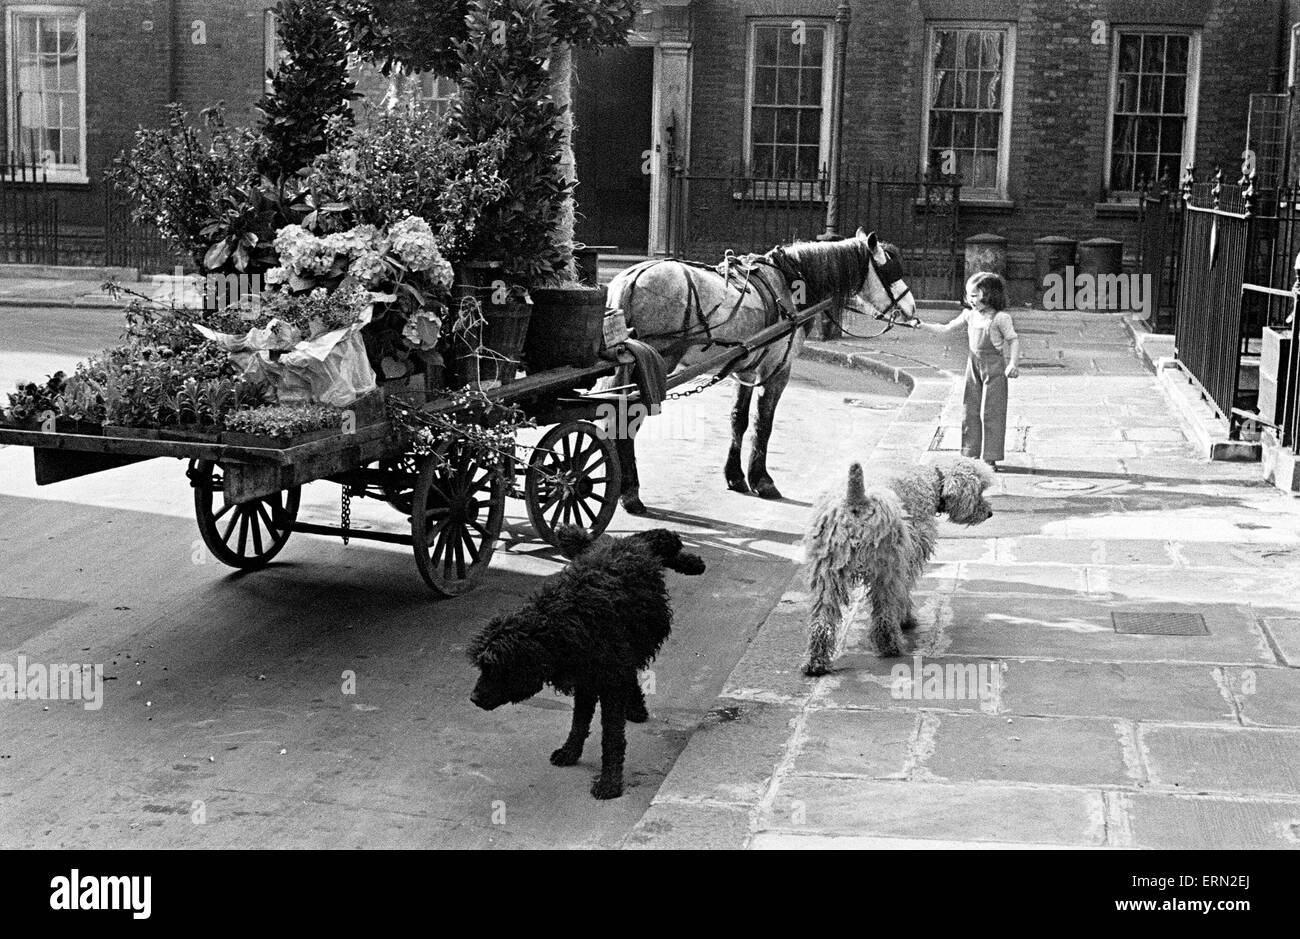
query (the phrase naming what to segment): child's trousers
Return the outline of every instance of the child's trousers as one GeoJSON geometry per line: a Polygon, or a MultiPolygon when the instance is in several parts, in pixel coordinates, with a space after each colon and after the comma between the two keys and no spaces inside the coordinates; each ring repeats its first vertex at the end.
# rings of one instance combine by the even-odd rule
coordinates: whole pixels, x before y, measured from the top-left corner
{"type": "Polygon", "coordinates": [[[987,349],[970,353],[967,366],[964,399],[964,417],[962,427],[962,451],[964,456],[987,461],[1002,461],[1004,454],[1008,393],[1008,381],[1005,374],[1006,364],[1004,356],[989,344],[987,349]]]}

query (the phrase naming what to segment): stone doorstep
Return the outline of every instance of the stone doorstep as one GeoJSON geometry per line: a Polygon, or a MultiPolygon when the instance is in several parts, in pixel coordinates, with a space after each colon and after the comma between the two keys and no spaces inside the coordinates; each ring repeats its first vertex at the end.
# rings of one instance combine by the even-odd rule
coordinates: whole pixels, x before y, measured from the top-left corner
{"type": "Polygon", "coordinates": [[[1188,380],[1187,374],[1177,363],[1162,359],[1157,364],[1157,377],[1183,427],[1203,458],[1213,461],[1242,462],[1259,462],[1261,458],[1261,444],[1229,440],[1228,421],[1216,417],[1188,380]]]}

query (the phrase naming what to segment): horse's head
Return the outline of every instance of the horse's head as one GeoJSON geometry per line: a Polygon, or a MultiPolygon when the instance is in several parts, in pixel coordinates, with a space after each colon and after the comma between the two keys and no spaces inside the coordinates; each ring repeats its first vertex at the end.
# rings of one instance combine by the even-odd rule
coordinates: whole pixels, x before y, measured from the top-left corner
{"type": "Polygon", "coordinates": [[[867,273],[857,297],[872,312],[881,316],[901,316],[906,319],[915,317],[915,300],[905,280],[901,254],[897,247],[880,241],[875,232],[866,233],[859,227],[855,236],[869,260],[867,273]]]}

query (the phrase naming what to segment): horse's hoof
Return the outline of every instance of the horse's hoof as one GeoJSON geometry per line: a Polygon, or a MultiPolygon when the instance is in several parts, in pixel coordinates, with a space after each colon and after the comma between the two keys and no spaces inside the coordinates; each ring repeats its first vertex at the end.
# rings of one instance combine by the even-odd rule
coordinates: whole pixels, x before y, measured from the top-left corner
{"type": "Polygon", "coordinates": [[[761,498],[769,500],[779,500],[783,498],[780,492],[774,484],[770,481],[765,481],[751,485],[752,490],[761,498]]]}
{"type": "Polygon", "coordinates": [[[747,494],[751,491],[748,485],[743,478],[727,479],[727,488],[732,491],[740,493],[747,494]]]}
{"type": "Polygon", "coordinates": [[[628,513],[634,515],[646,515],[648,511],[647,508],[637,496],[621,499],[624,510],[628,513]]]}

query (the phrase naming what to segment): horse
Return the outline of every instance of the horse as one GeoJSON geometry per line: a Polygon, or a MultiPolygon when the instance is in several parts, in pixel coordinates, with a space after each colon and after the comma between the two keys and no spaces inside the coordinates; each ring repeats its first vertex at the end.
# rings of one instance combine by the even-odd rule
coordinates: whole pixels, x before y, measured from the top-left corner
{"type": "MultiPolygon", "coordinates": [[[[716,268],[674,258],[644,261],[618,274],[608,286],[607,308],[622,310],[628,327],[660,353],[668,371],[696,364],[716,354],[715,347],[740,347],[760,330],[828,298],[837,316],[852,299],[880,318],[912,320],[916,304],[906,283],[898,249],[859,228],[854,236],[839,240],[802,242],[776,247],[764,254],[728,259],[716,268]]],[[[739,380],[731,416],[732,436],[724,470],[727,489],[768,499],[783,498],[767,470],[766,458],[775,412],[811,323],[775,344],[755,349],[727,370],[739,380]],[[758,389],[757,419],[747,472],[741,468],[742,442],[749,425],[753,390],[758,389]]],[[[647,512],[639,496],[634,438],[620,434],[615,441],[622,477],[621,504],[631,515],[647,512]]]]}

